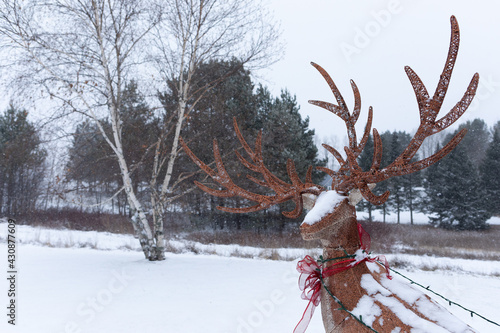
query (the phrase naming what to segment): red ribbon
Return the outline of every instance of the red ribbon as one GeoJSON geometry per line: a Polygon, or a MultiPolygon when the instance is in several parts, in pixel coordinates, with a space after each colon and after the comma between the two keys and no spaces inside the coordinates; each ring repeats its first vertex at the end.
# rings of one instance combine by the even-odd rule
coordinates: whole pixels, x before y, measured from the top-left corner
{"type": "Polygon", "coordinates": [[[360,240],[360,249],[355,253],[355,257],[351,258],[335,263],[325,270],[311,257],[307,256],[297,264],[297,270],[300,274],[299,279],[299,287],[302,292],[301,298],[309,301],[301,319],[294,329],[293,333],[301,333],[305,332],[314,313],[315,308],[319,305],[321,299],[320,292],[322,284],[321,280],[328,277],[344,271],[356,266],[365,261],[372,262],[379,261],[383,262],[386,270],[386,274],[389,279],[392,279],[389,273],[389,264],[384,256],[369,257],[369,252],[371,244],[371,240],[369,235],[358,222],[358,233],[360,240]]]}
{"type": "Polygon", "coordinates": [[[304,300],[309,300],[308,304],[303,314],[301,319],[294,329],[294,333],[301,332],[305,332],[314,313],[315,309],[320,304],[320,299],[321,281],[320,277],[322,273],[321,268],[313,258],[308,255],[303,259],[297,263],[297,270],[301,273],[299,277],[299,287],[302,292],[301,298],[304,300]]]}

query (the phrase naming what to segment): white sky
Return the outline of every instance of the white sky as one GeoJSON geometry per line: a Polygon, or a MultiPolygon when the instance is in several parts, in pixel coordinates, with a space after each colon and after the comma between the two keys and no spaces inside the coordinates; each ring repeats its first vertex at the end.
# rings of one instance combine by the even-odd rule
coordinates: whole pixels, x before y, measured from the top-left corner
{"type": "MultiPolygon", "coordinates": [[[[302,116],[310,116],[310,127],[314,129],[320,142],[327,142],[341,149],[346,132],[344,123],[339,118],[325,110],[307,103],[311,99],[335,102],[334,97],[320,74],[310,64],[311,60],[318,63],[330,73],[352,111],[353,97],[349,79],[355,80],[361,94],[362,112],[356,128],[359,135],[363,132],[369,105],[374,107],[373,126],[381,132],[388,130],[402,130],[410,132],[418,127],[419,115],[414,93],[404,71],[405,64],[411,66],[422,79],[429,92],[433,94],[447,55],[450,36],[450,15],[456,15],[461,29],[461,41],[459,53],[449,90],[440,116],[444,115],[462,96],[474,73],[480,73],[480,85],[474,102],[458,123],[481,117],[491,126],[500,120],[500,18],[500,2],[492,0],[342,0],[263,0],[281,24],[282,36],[286,50],[283,59],[257,75],[276,97],[284,87],[297,96],[302,116]]],[[[5,109],[8,100],[3,98],[1,110],[5,109]]]]}
{"type": "Polygon", "coordinates": [[[357,125],[357,132],[361,134],[364,128],[369,105],[374,106],[374,117],[373,126],[381,132],[387,130],[404,130],[409,132],[417,128],[419,119],[416,99],[403,67],[408,64],[421,77],[429,92],[433,94],[447,55],[450,36],[450,15],[456,15],[460,27],[461,41],[459,53],[449,90],[439,117],[443,116],[462,96],[475,72],[480,73],[480,83],[475,101],[459,122],[481,117],[491,126],[500,119],[500,21],[498,17],[500,3],[492,0],[467,1],[459,0],[368,0],[346,1],[320,0],[267,0],[275,18],[281,22],[286,51],[284,58],[262,74],[273,94],[277,96],[283,87],[297,96],[302,115],[310,117],[310,127],[315,129],[319,138],[326,140],[333,136],[342,139],[345,134],[345,125],[340,119],[327,111],[307,103],[308,99],[314,99],[336,102],[322,76],[309,64],[312,60],[325,68],[334,80],[352,111],[354,97],[348,80],[353,79],[360,90],[362,102],[361,116],[357,125]],[[350,47],[354,50],[349,54],[346,50],[350,47]]]}

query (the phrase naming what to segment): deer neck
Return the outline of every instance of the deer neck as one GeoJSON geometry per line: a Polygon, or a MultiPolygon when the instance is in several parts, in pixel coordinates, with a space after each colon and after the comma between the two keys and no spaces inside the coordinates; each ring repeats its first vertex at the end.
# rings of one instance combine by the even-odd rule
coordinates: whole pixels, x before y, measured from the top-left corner
{"type": "Polygon", "coordinates": [[[355,207],[348,202],[348,200],[344,200],[337,206],[333,212],[323,217],[321,221],[314,225],[307,228],[307,233],[304,229],[302,234],[305,239],[320,239],[323,247],[324,258],[331,258],[343,256],[345,253],[352,254],[358,249],[360,244],[359,239],[355,207]]]}
{"type": "MultiPolygon", "coordinates": [[[[347,200],[339,205],[332,216],[330,216],[329,227],[324,229],[320,239],[323,246],[323,258],[329,261],[324,264],[324,269],[334,266],[337,263],[346,260],[345,256],[354,254],[360,248],[360,241],[356,216],[355,207],[347,202],[347,200]]],[[[362,275],[370,272],[363,263],[341,273],[328,277],[324,280],[326,288],[342,301],[344,306],[350,309],[355,308],[361,298],[365,293],[363,289],[359,288],[362,275]]],[[[321,293],[321,308],[323,320],[326,332],[341,332],[345,331],[345,324],[353,325],[346,318],[349,316],[343,311],[338,311],[339,305],[323,287],[321,293]]],[[[366,332],[363,328],[356,325],[352,330],[347,329],[347,332],[366,332]]]]}
{"type": "Polygon", "coordinates": [[[342,256],[346,254],[352,254],[359,248],[360,244],[356,217],[354,207],[349,204],[346,204],[340,218],[334,222],[334,228],[332,228],[325,233],[321,239],[322,247],[323,245],[324,258],[333,258],[342,256]]]}

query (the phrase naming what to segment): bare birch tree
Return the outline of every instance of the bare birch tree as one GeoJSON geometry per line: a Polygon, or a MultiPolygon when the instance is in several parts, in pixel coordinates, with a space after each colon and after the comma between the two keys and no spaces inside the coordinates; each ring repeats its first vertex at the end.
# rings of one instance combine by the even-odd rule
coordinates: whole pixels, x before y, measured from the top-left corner
{"type": "MultiPolygon", "coordinates": [[[[153,215],[153,222],[157,231],[163,230],[163,219],[167,206],[176,198],[175,189],[183,178],[172,180],[173,169],[179,150],[178,141],[185,119],[196,106],[197,102],[216,85],[241,68],[236,67],[201,88],[194,88],[193,78],[200,65],[212,59],[228,60],[232,58],[238,59],[240,65],[248,69],[268,65],[279,58],[281,51],[278,39],[279,33],[259,2],[252,0],[233,0],[229,1],[213,0],[173,0],[165,11],[165,18],[155,29],[155,46],[157,50],[155,59],[163,82],[176,82],[175,92],[178,97],[178,103],[175,111],[176,119],[173,140],[167,154],[161,155],[161,140],[158,141],[151,182],[153,215]],[[160,169],[166,165],[166,172],[160,186],[156,186],[160,169]]],[[[158,238],[164,236],[159,233],[158,238]]]]}
{"type": "Polygon", "coordinates": [[[273,52],[278,35],[273,25],[266,21],[266,15],[260,6],[252,1],[192,0],[173,0],[156,2],[152,0],[2,0],[0,11],[1,50],[9,57],[2,64],[4,70],[16,74],[13,81],[15,87],[33,87],[48,95],[58,107],[51,117],[61,117],[67,114],[80,114],[93,120],[116,157],[131,213],[131,221],[146,258],[150,260],[164,260],[163,219],[168,205],[181,193],[174,193],[175,187],[183,178],[172,181],[172,173],[179,150],[178,140],[185,118],[196,103],[187,103],[194,98],[198,100],[224,77],[196,91],[191,90],[192,78],[199,64],[208,59],[226,59],[232,56],[249,65],[264,65],[275,59],[277,53],[273,52]],[[131,174],[136,166],[127,164],[123,147],[121,107],[122,92],[126,83],[142,72],[154,73],[159,72],[156,77],[177,82],[179,100],[174,123],[166,123],[154,147],[155,157],[151,172],[151,203],[141,202],[132,185],[131,174]],[[112,130],[110,134],[103,126],[103,121],[110,121],[112,130]],[[153,229],[148,223],[148,214],[153,222],[153,229]],[[166,136],[174,138],[167,143],[166,136]]]}

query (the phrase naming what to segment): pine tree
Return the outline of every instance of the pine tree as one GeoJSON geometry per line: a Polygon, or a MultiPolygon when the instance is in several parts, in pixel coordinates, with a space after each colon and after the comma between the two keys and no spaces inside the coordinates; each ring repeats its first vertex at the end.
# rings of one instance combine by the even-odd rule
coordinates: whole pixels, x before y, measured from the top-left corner
{"type": "MultiPolygon", "coordinates": [[[[182,137],[189,142],[190,149],[194,151],[201,160],[206,161],[213,161],[212,140],[216,138],[227,170],[233,175],[236,182],[245,188],[254,189],[256,185],[246,178],[247,169],[236,158],[234,151],[241,148],[233,130],[233,117],[235,117],[245,138],[252,144],[260,127],[256,127],[258,117],[253,90],[254,86],[251,80],[249,71],[245,70],[240,62],[234,61],[210,61],[201,65],[193,78],[194,85],[193,89],[200,89],[221,76],[231,73],[224,81],[214,87],[197,102],[195,107],[188,115],[185,127],[182,131],[182,137]]],[[[213,229],[221,229],[235,225],[239,229],[248,221],[254,219],[256,215],[242,214],[227,214],[216,209],[218,205],[232,206],[236,207],[244,205],[241,198],[214,198],[197,189],[182,197],[182,201],[193,213],[190,220],[198,224],[210,222],[213,229]]],[[[174,178],[189,172],[197,172],[198,168],[184,153],[178,156],[178,162],[174,168],[174,178]]],[[[167,93],[161,94],[160,98],[168,117],[171,103],[174,107],[177,103],[177,96],[174,89],[167,93]]],[[[186,182],[178,187],[181,191],[186,191],[193,186],[191,182],[186,182]]],[[[193,100],[188,102],[193,105],[193,100]]]]}
{"type": "Polygon", "coordinates": [[[11,103],[9,107],[3,115],[0,115],[0,214],[4,214],[12,216],[28,213],[34,209],[39,195],[40,187],[43,177],[44,171],[43,167],[46,155],[46,151],[42,148],[41,143],[40,134],[33,124],[28,119],[28,112],[17,108],[11,103]]]}
{"type": "Polygon", "coordinates": [[[485,157],[480,165],[481,185],[485,195],[483,200],[485,209],[491,214],[496,215],[500,215],[500,122],[494,127],[493,138],[486,151],[485,157]]]}
{"type": "Polygon", "coordinates": [[[434,165],[428,168],[426,183],[426,190],[427,198],[426,207],[428,212],[432,214],[430,217],[430,224],[448,229],[465,230],[479,230],[487,228],[486,220],[490,217],[482,207],[481,201],[482,197],[481,189],[478,172],[467,153],[464,145],[460,144],[450,154],[434,165]]]}
{"type": "MultiPolygon", "coordinates": [[[[269,169],[272,173],[285,180],[289,179],[286,169],[286,163],[288,159],[293,160],[298,173],[304,177],[309,166],[324,166],[326,162],[318,159],[318,150],[314,142],[314,130],[309,129],[309,118],[302,119],[296,99],[296,97],[291,95],[287,90],[282,90],[280,97],[271,98],[272,103],[261,102],[261,104],[267,104],[270,108],[262,110],[259,116],[263,125],[263,148],[264,160],[270,162],[269,169]]],[[[316,170],[313,173],[313,181],[318,182],[324,177],[323,173],[316,170]]],[[[271,96],[265,92],[263,96],[267,96],[271,96]]]]}
{"type": "MultiPolygon", "coordinates": [[[[77,181],[77,189],[82,186],[99,204],[102,196],[111,196],[123,185],[118,162],[110,147],[105,141],[95,123],[87,120],[77,125],[69,151],[69,158],[67,166],[67,179],[77,181]]],[[[147,104],[135,81],[130,81],[123,91],[121,104],[122,126],[121,134],[125,159],[131,167],[130,175],[135,193],[140,197],[144,191],[138,191],[142,184],[147,184],[151,176],[148,168],[151,164],[153,149],[149,149],[158,136],[158,118],[153,116],[152,111],[147,104]]],[[[118,197],[118,207],[125,208],[126,196],[123,194],[118,197]]],[[[103,119],[102,124],[106,131],[111,137],[111,124],[103,119]]]]}
{"type": "MultiPolygon", "coordinates": [[[[367,171],[371,168],[373,160],[374,149],[374,145],[372,135],[369,135],[368,139],[365,146],[358,159],[359,165],[363,171],[367,171]]],[[[373,209],[375,209],[375,206],[366,200],[362,200],[357,206],[361,211],[368,211],[368,220],[371,221],[373,220],[372,215],[373,209]]]]}
{"type": "Polygon", "coordinates": [[[423,180],[422,172],[416,172],[411,174],[403,176],[404,183],[405,203],[405,207],[409,210],[410,214],[410,224],[414,225],[414,218],[413,213],[418,210],[421,205],[422,201],[422,191],[421,187],[423,180]]]}
{"type": "Polygon", "coordinates": [[[485,156],[488,145],[491,139],[491,135],[487,125],[482,119],[477,118],[472,121],[468,121],[465,123],[460,125],[458,129],[467,128],[468,131],[466,136],[463,139],[461,143],[464,147],[468,156],[473,164],[478,168],[485,156]]]}
{"type": "MultiPolygon", "coordinates": [[[[269,170],[280,178],[286,181],[290,181],[288,175],[286,165],[288,158],[295,162],[296,169],[300,177],[304,179],[309,166],[325,166],[327,161],[318,159],[318,150],[314,142],[314,130],[309,130],[309,118],[302,119],[296,99],[296,97],[291,95],[286,89],[282,91],[280,97],[272,98],[267,89],[260,86],[257,90],[257,104],[261,106],[259,109],[259,117],[260,121],[263,126],[263,156],[269,170]]],[[[280,213],[276,218],[280,223],[278,228],[282,231],[285,225],[289,220],[284,217],[281,212],[293,209],[293,203],[288,202],[281,206],[280,213]]],[[[325,177],[324,173],[318,171],[313,168],[313,181],[318,183],[325,177]]]]}

